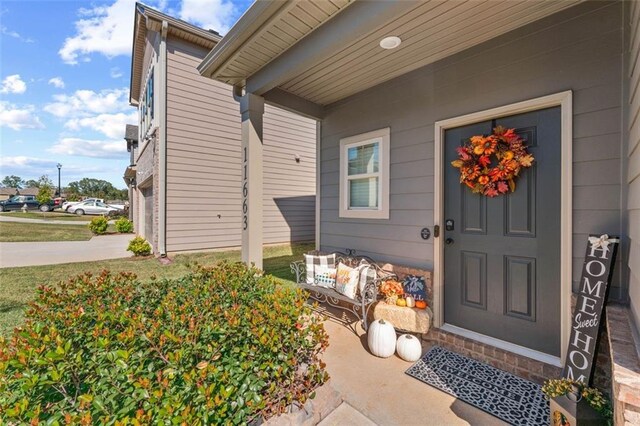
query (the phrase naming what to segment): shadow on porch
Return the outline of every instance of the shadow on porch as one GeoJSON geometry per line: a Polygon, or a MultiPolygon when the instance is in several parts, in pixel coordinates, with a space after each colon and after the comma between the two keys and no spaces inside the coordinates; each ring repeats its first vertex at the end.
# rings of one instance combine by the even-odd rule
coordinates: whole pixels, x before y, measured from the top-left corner
{"type": "MultiPolygon", "coordinates": [[[[324,356],[333,387],[340,393],[345,401],[378,425],[505,425],[502,421],[447,394],[425,384],[405,374],[405,370],[413,364],[400,359],[397,355],[384,359],[373,356],[368,350],[366,334],[353,314],[320,304],[316,311],[326,316],[325,327],[330,337],[330,344],[324,356]]],[[[429,348],[423,347],[423,353],[429,348]]]]}

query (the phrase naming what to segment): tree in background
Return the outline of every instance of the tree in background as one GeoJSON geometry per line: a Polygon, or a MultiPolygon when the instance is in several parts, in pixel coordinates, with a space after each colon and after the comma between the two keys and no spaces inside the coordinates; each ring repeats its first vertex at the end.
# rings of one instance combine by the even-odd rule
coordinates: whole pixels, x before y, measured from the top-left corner
{"type": "Polygon", "coordinates": [[[49,175],[41,175],[37,180],[31,179],[30,179],[25,182],[24,183],[25,187],[30,188],[39,188],[43,185],[46,185],[53,189],[54,186],[53,181],[47,176],[49,175]]]}
{"type": "Polygon", "coordinates": [[[126,200],[128,197],[128,191],[115,188],[110,182],[104,180],[89,178],[84,178],[79,181],[69,183],[68,188],[69,193],[77,194],[86,197],[93,197],[107,199],[122,199],[126,200]]]}
{"type": "Polygon", "coordinates": [[[13,175],[9,176],[5,176],[3,180],[0,183],[5,187],[12,188],[16,188],[20,189],[24,187],[25,183],[23,179],[17,176],[13,175]]]}
{"type": "Polygon", "coordinates": [[[54,188],[53,183],[49,178],[48,175],[42,175],[37,182],[37,188],[39,188],[38,194],[36,196],[37,201],[41,204],[46,204],[50,202],[54,188]]]}

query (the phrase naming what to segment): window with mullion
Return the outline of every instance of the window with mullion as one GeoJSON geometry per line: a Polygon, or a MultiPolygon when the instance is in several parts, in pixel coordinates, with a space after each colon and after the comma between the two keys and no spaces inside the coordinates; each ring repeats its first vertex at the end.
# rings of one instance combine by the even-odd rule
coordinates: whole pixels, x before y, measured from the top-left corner
{"type": "Polygon", "coordinates": [[[346,138],[340,141],[341,150],[340,165],[340,217],[383,218],[388,218],[389,140],[389,128],[371,132],[346,138]]]}

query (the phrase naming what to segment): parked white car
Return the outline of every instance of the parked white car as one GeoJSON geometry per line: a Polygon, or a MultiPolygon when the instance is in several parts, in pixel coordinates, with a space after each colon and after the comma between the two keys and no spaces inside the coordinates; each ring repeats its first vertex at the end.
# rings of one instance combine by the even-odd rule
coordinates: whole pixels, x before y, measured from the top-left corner
{"type": "Polygon", "coordinates": [[[76,205],[82,203],[86,201],[98,201],[104,203],[104,199],[96,198],[87,198],[87,199],[80,201],[67,201],[63,203],[61,207],[63,211],[68,211],[68,208],[74,205],[76,205]]]}
{"type": "Polygon", "coordinates": [[[67,212],[72,213],[79,215],[108,215],[119,212],[122,210],[99,201],[95,200],[85,200],[85,201],[78,203],[68,207],[67,212]]]}

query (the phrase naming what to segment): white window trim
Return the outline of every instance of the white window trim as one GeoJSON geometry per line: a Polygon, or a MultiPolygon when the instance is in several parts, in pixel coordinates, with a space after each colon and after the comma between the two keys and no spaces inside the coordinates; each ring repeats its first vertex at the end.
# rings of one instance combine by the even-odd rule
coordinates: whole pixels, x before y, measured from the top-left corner
{"type": "MultiPolygon", "coordinates": [[[[340,142],[340,166],[339,217],[344,218],[385,219],[389,219],[389,188],[390,140],[390,127],[377,130],[341,139],[340,142]],[[379,172],[380,182],[378,195],[379,199],[378,209],[350,209],[348,195],[349,191],[347,175],[348,167],[348,148],[375,142],[376,139],[380,140],[379,157],[379,172]]],[[[361,177],[368,177],[364,173],[361,177]]]]}

